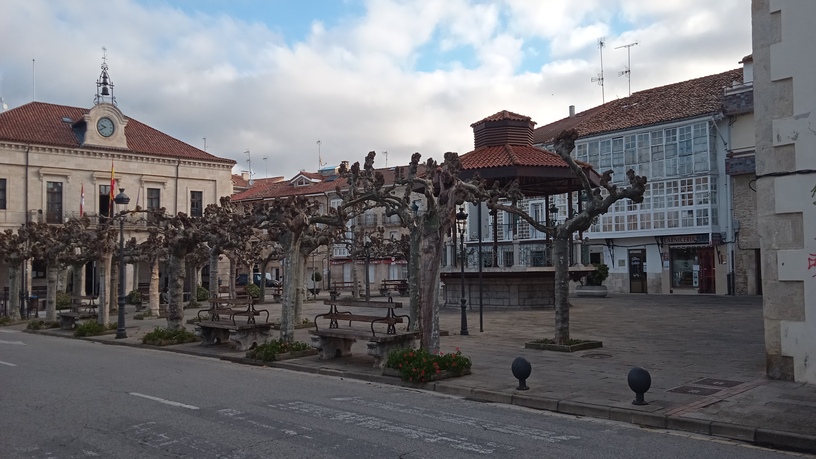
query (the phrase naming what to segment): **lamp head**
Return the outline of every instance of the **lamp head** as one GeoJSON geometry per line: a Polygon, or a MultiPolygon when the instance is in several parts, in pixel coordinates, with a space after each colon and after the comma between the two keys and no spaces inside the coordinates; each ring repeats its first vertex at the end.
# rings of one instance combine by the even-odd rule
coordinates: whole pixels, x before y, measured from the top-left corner
{"type": "Polygon", "coordinates": [[[114,198],[114,203],[118,205],[126,205],[129,203],[130,199],[124,192],[124,188],[120,188],[119,190],[120,192],[114,198]]]}

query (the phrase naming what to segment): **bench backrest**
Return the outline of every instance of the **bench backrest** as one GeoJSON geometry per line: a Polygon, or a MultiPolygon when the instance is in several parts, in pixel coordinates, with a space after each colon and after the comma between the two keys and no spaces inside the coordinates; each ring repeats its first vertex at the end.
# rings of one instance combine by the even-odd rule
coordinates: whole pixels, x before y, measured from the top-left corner
{"type": "Polygon", "coordinates": [[[324,300],[324,305],[331,305],[349,307],[385,308],[401,308],[403,304],[399,302],[377,301],[352,300],[324,300]]]}

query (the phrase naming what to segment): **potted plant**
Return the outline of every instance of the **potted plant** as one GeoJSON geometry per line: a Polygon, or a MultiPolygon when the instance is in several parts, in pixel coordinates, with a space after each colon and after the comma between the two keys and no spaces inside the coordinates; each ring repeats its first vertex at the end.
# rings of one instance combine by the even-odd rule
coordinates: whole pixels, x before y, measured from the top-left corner
{"type": "Polygon", "coordinates": [[[609,275],[609,269],[607,265],[603,263],[593,264],[596,269],[588,274],[581,282],[581,285],[576,286],[575,292],[578,297],[607,297],[607,287],[603,283],[609,275]]]}
{"type": "Polygon", "coordinates": [[[312,284],[312,288],[309,289],[309,292],[315,295],[319,294],[320,290],[320,288],[316,284],[322,281],[322,274],[318,271],[314,271],[311,276],[312,284]]]}

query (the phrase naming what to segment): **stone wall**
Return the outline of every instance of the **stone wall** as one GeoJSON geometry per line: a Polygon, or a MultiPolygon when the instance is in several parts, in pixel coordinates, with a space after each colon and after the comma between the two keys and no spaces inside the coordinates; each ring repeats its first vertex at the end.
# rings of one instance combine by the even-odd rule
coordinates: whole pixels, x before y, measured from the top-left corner
{"type": "MultiPolygon", "coordinates": [[[[487,310],[530,309],[550,309],[554,307],[554,278],[551,276],[531,278],[526,276],[516,278],[504,276],[495,278],[484,276],[481,283],[483,308],[487,310]]],[[[441,279],[444,285],[443,292],[444,301],[443,308],[461,308],[461,279],[457,276],[446,276],[441,279]]],[[[468,301],[468,310],[479,310],[479,279],[475,276],[465,278],[465,296],[468,301]]]]}

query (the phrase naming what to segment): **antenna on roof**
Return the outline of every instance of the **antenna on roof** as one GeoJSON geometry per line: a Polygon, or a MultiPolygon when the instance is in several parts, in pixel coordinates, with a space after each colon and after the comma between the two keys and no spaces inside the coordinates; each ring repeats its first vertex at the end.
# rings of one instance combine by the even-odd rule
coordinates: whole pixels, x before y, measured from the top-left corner
{"type": "Polygon", "coordinates": [[[35,59],[32,59],[32,101],[36,101],[36,87],[35,68],[35,59]]]}
{"type": "Polygon", "coordinates": [[[265,178],[267,178],[269,177],[268,172],[268,161],[267,163],[268,158],[267,156],[263,156],[262,160],[264,161],[265,167],[265,178]]]}
{"type": "Polygon", "coordinates": [[[319,163],[318,172],[326,163],[322,162],[321,147],[322,143],[321,140],[317,140],[316,145],[317,143],[318,149],[319,163]]]}
{"type": "Polygon", "coordinates": [[[631,68],[630,53],[631,47],[640,44],[636,40],[635,42],[617,47],[614,49],[627,48],[627,65],[623,71],[618,71],[618,76],[626,75],[628,80],[629,92],[629,96],[631,96],[631,68]]]}
{"type": "Polygon", "coordinates": [[[204,143],[204,150],[206,153],[207,149],[207,141],[206,137],[201,138],[203,139],[204,143]]]}
{"type": "Polygon", "coordinates": [[[248,185],[251,186],[254,184],[252,168],[251,167],[251,159],[250,152],[251,151],[247,150],[244,152],[247,156],[247,159],[249,172],[249,176],[248,185]]]}
{"type": "Polygon", "coordinates": [[[601,86],[602,92],[602,103],[605,103],[604,82],[603,59],[603,49],[605,45],[605,37],[598,38],[598,44],[600,55],[600,72],[597,77],[592,77],[591,80],[593,82],[597,82],[601,86]]]}
{"type": "Polygon", "coordinates": [[[388,151],[383,151],[383,154],[385,158],[385,166],[387,169],[388,165],[388,151]]]}

